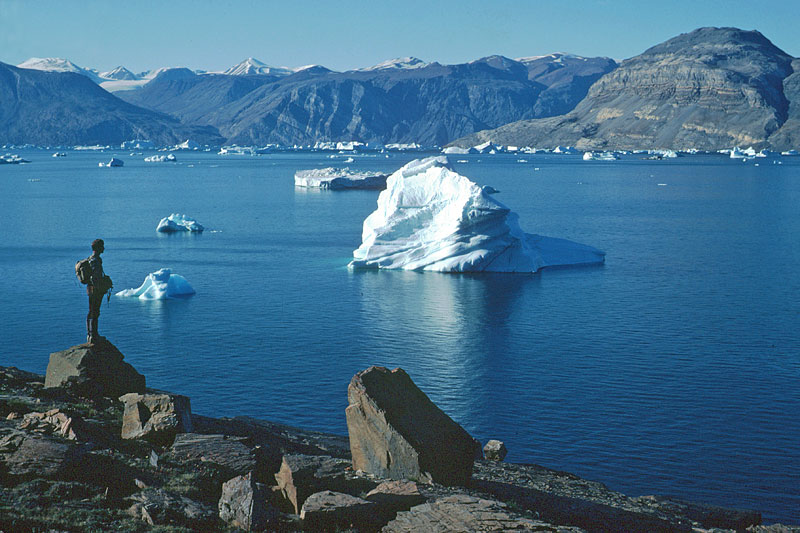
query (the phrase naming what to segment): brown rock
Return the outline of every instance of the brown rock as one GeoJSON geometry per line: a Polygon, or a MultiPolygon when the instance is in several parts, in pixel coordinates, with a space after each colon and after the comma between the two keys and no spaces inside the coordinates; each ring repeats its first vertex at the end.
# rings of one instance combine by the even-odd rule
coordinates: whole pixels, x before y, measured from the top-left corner
{"type": "Polygon", "coordinates": [[[191,412],[190,401],[188,397],[163,393],[151,394],[128,393],[119,398],[124,404],[123,420],[121,435],[122,439],[136,439],[143,438],[151,442],[162,444],[172,444],[177,433],[192,432],[191,412]]]}
{"type": "Polygon", "coordinates": [[[327,456],[313,456],[297,454],[284,455],[280,470],[275,476],[278,487],[286,500],[291,504],[295,514],[299,513],[307,497],[314,493],[327,490],[352,494],[358,494],[372,489],[377,484],[372,481],[354,476],[350,470],[350,462],[345,459],[334,458],[327,456]]]}
{"type": "Polygon", "coordinates": [[[484,455],[487,460],[496,461],[501,461],[504,459],[508,452],[503,442],[498,440],[493,439],[487,442],[483,449],[484,455]]]}
{"type": "Polygon", "coordinates": [[[443,412],[419,389],[402,369],[389,370],[383,367],[371,367],[355,375],[348,388],[348,405],[346,413],[352,458],[354,468],[383,478],[416,480],[451,485],[466,485],[470,479],[475,451],[474,441],[468,433],[443,412]]]}
{"type": "Polygon", "coordinates": [[[129,364],[123,361],[124,356],[114,345],[107,341],[97,343],[78,345],[63,351],[51,353],[45,377],[45,388],[58,387],[65,387],[85,396],[105,396],[115,398],[129,392],[145,392],[145,378],[129,364]]]}
{"type": "Polygon", "coordinates": [[[271,491],[264,484],[254,481],[252,473],[242,476],[238,476],[224,483],[218,506],[220,519],[233,526],[249,531],[261,531],[265,529],[268,523],[276,514],[275,510],[270,507],[267,502],[271,495],[271,491]]]}
{"type": "Polygon", "coordinates": [[[310,531],[340,531],[350,528],[360,531],[377,530],[380,525],[379,517],[376,513],[376,504],[354,496],[327,490],[312,494],[304,501],[300,514],[304,529],[310,531]]]}

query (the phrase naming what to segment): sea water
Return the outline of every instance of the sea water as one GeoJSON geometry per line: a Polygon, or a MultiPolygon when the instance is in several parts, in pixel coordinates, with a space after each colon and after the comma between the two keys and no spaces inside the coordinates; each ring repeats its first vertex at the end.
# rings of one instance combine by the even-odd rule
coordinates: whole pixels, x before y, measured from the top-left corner
{"type": "Polygon", "coordinates": [[[492,438],[505,441],[511,462],[530,462],[575,473],[631,495],[654,494],[763,511],[765,521],[800,522],[800,158],[786,157],[736,161],[714,154],[651,162],[633,154],[614,162],[584,161],[579,156],[539,155],[477,155],[450,157],[457,172],[502,191],[495,197],[519,214],[522,230],[593,245],[607,252],[605,266],[546,271],[533,275],[462,275],[393,271],[349,271],[346,266],[361,241],[362,220],[375,209],[378,192],[295,189],[294,171],[334,165],[391,172],[418,154],[355,154],[352,164],[324,153],[273,154],[255,157],[179,151],[176,163],[144,163],[146,153],[69,151],[67,157],[54,158],[45,150],[22,150],[30,165],[0,165],[0,289],[2,336],[0,364],[44,374],[49,353],[83,342],[88,298],[74,276],[73,263],[89,254],[92,239],[105,239],[104,266],[118,290],[140,286],[147,274],[165,267],[186,278],[198,293],[189,299],[161,301],[115,298],[102,306],[100,329],[147,379],[148,386],[190,396],[193,412],[210,416],[246,415],[345,435],[346,388],[353,375],[371,365],[404,368],[433,401],[483,443],[492,438]],[[208,228],[201,234],[162,235],[154,231],[160,219],[172,213],[185,213],[208,228]],[[123,168],[98,168],[114,154],[126,162],[123,168]]]}

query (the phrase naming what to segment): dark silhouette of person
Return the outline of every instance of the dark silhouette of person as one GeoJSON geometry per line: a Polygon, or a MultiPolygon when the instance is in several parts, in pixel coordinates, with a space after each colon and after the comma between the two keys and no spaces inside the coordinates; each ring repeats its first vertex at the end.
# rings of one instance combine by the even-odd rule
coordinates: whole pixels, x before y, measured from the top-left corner
{"type": "Polygon", "coordinates": [[[89,304],[89,310],[86,323],[87,327],[87,343],[95,343],[106,339],[98,334],[98,323],[103,296],[111,288],[106,286],[105,278],[107,278],[103,270],[101,255],[104,251],[104,241],[101,239],[96,239],[91,243],[92,253],[89,259],[89,263],[91,274],[87,289],[89,304]]]}

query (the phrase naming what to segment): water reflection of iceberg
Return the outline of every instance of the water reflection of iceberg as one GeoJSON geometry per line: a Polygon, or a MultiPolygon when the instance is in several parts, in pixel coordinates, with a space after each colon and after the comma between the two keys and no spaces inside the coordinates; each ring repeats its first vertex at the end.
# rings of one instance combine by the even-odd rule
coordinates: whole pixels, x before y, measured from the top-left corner
{"type": "Polygon", "coordinates": [[[386,366],[402,366],[441,408],[469,430],[470,426],[483,425],[483,420],[495,410],[486,408],[495,404],[493,389],[486,385],[500,374],[499,369],[505,369],[515,336],[511,330],[512,314],[531,312],[520,308],[520,301],[528,298],[537,291],[541,281],[540,276],[511,276],[496,273],[470,274],[459,276],[423,274],[416,272],[386,272],[371,270],[353,271],[353,280],[359,286],[364,314],[369,316],[377,338],[384,339],[380,347],[386,366]]]}

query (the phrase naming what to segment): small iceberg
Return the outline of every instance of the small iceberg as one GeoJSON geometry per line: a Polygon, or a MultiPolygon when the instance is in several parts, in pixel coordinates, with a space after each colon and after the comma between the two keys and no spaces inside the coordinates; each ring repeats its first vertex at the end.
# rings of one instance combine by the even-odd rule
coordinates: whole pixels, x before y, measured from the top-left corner
{"type": "Polygon", "coordinates": [[[177,160],[174,154],[170,154],[166,155],[154,155],[144,158],[144,162],[176,162],[177,160]]]}
{"type": "Polygon", "coordinates": [[[446,157],[440,156],[410,162],[387,178],[387,189],[379,195],[377,209],[366,218],[363,225],[362,244],[354,251],[350,269],[394,269],[448,272],[508,272],[531,273],[547,267],[604,263],[605,253],[593,247],[561,239],[524,233],[519,225],[517,215],[490,195],[492,188],[480,186],[450,168],[446,157]]]}
{"type": "Polygon", "coordinates": [[[157,227],[157,232],[165,233],[186,232],[203,232],[205,228],[194,219],[182,214],[173,213],[167,217],[161,219],[157,227]]]}
{"type": "Polygon", "coordinates": [[[112,158],[108,163],[99,162],[99,167],[123,167],[125,162],[120,159],[113,157],[112,158]]]}
{"type": "Polygon", "coordinates": [[[0,164],[23,164],[30,163],[30,161],[22,158],[20,156],[13,154],[6,154],[1,156],[0,157],[0,164]]]}
{"type": "Polygon", "coordinates": [[[786,151],[781,152],[781,155],[784,156],[796,156],[800,155],[800,152],[796,151],[798,150],[791,149],[786,151]]]}
{"type": "Polygon", "coordinates": [[[384,174],[365,172],[355,172],[347,168],[338,169],[331,167],[319,169],[301,170],[296,172],[294,178],[296,187],[327,189],[335,190],[362,189],[378,190],[385,189],[388,175],[384,174]]]}
{"type": "Polygon", "coordinates": [[[195,291],[185,278],[179,275],[171,273],[171,269],[167,268],[163,268],[155,272],[148,274],[143,283],[140,287],[133,289],[128,289],[117,292],[114,296],[125,297],[137,297],[142,300],[162,300],[170,298],[178,298],[187,297],[195,294],[195,291]]]}
{"type": "Polygon", "coordinates": [[[67,156],[66,152],[56,152],[52,154],[52,157],[65,157],[67,156]]]}
{"type": "Polygon", "coordinates": [[[592,151],[583,153],[583,160],[588,161],[611,161],[618,160],[619,156],[612,152],[590,152],[592,151]]]}

